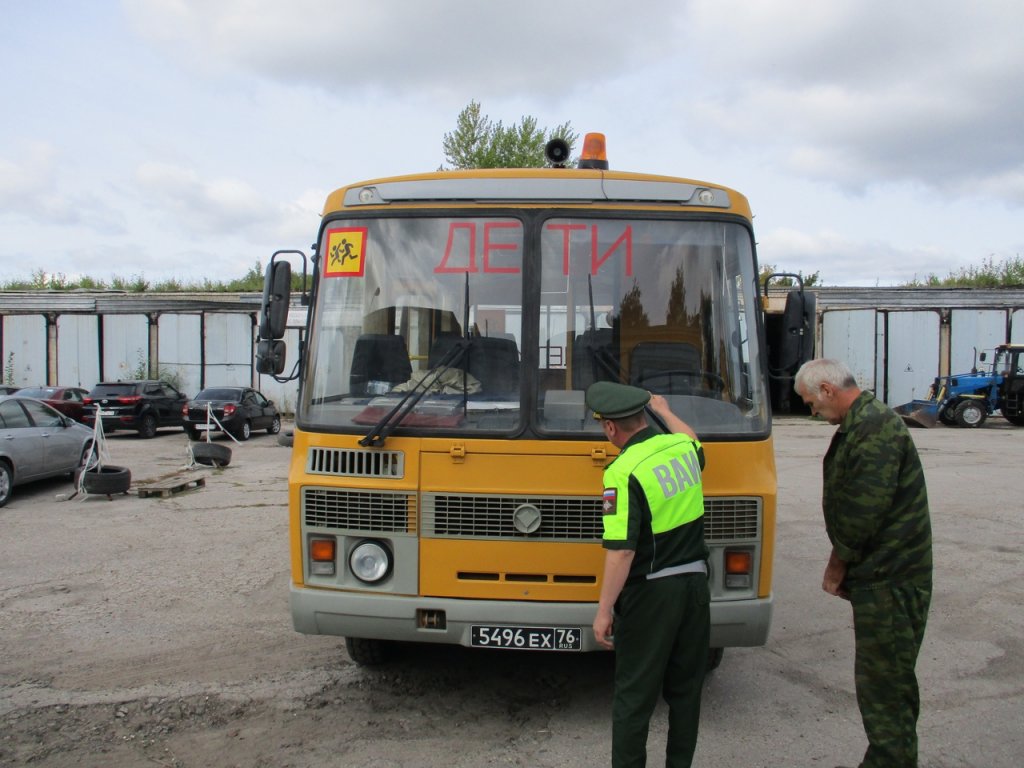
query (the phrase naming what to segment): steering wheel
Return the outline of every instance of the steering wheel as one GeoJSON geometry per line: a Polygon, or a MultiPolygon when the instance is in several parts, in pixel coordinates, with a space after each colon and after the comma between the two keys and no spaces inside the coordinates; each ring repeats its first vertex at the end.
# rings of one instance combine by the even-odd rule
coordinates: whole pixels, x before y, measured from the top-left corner
{"type": "Polygon", "coordinates": [[[670,381],[675,378],[687,379],[700,378],[708,384],[708,389],[716,393],[722,393],[726,388],[725,380],[719,375],[711,371],[699,370],[668,369],[651,372],[641,375],[637,381],[637,386],[644,386],[652,380],[668,379],[670,381]]]}

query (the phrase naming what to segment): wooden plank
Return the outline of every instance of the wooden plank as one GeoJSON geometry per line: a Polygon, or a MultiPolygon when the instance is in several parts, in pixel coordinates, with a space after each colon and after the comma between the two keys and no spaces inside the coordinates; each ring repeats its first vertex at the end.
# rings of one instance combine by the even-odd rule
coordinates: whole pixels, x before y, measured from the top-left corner
{"type": "Polygon", "coordinates": [[[188,477],[176,476],[157,482],[138,487],[137,491],[140,498],[156,497],[165,497],[195,488],[205,487],[206,475],[188,477]]]}

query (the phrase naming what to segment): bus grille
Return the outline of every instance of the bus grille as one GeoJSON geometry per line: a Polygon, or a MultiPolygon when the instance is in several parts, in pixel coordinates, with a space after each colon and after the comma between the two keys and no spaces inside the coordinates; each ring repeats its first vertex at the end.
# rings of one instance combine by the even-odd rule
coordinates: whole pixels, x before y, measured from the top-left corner
{"type": "MultiPolygon", "coordinates": [[[[470,538],[578,541],[600,541],[602,534],[601,497],[547,497],[423,494],[422,513],[424,535],[439,538],[470,538]],[[513,512],[523,504],[533,505],[540,511],[543,523],[536,532],[529,534],[520,533],[513,524],[513,512]]],[[[303,518],[306,526],[368,532],[416,533],[416,497],[405,493],[306,487],[303,491],[303,518]]],[[[705,538],[710,543],[717,543],[757,539],[760,532],[761,500],[753,497],[711,497],[705,499],[705,538]]]]}
{"type": "Polygon", "coordinates": [[[707,497],[705,501],[705,540],[710,543],[717,543],[759,538],[760,533],[761,499],[756,497],[707,497]]]}
{"type": "Polygon", "coordinates": [[[415,497],[411,494],[374,491],[346,490],[327,488],[305,487],[302,493],[302,514],[305,525],[322,528],[350,530],[366,532],[416,533],[415,497]]]}
{"type": "Polygon", "coordinates": [[[422,526],[424,535],[441,538],[465,538],[591,541],[600,540],[602,532],[601,511],[602,498],[598,497],[535,497],[519,496],[422,494],[422,526]],[[532,534],[523,534],[515,528],[513,520],[515,510],[526,503],[539,509],[542,521],[539,529],[532,534]]]}
{"type": "MultiPolygon", "coordinates": [[[[600,541],[603,531],[601,511],[602,498],[596,497],[556,497],[542,498],[510,496],[422,494],[422,535],[440,538],[468,538],[581,541],[600,541]],[[539,530],[532,534],[522,534],[513,525],[513,511],[522,504],[531,504],[540,510],[543,521],[539,530]]],[[[705,499],[705,538],[710,544],[758,538],[760,530],[761,501],[757,498],[711,497],[705,499]]]]}
{"type": "Polygon", "coordinates": [[[365,450],[355,449],[338,449],[314,447],[309,450],[307,458],[307,471],[312,474],[353,477],[377,477],[397,479],[404,477],[404,454],[400,451],[365,450]]]}

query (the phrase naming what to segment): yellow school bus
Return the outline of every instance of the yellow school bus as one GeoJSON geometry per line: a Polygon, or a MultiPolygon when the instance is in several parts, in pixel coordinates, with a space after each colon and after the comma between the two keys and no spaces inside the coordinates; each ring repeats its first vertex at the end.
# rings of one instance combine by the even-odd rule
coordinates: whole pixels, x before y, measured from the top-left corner
{"type": "MultiPolygon", "coordinates": [[[[751,212],[746,197],[724,186],[679,178],[609,170],[600,134],[588,136],[576,167],[564,167],[565,146],[552,143],[546,168],[451,171],[378,179],[340,188],[327,197],[311,267],[307,323],[296,374],[300,379],[289,481],[292,618],[297,632],[343,636],[356,663],[380,663],[396,642],[461,644],[468,647],[583,652],[599,649],[590,630],[602,581],[602,470],[616,454],[585,404],[584,391],[596,380],[622,381],[662,394],[700,436],[707,458],[703,481],[712,598],[712,666],[724,647],[763,645],[770,628],[776,492],[768,377],[751,212]]],[[[286,251],[278,253],[267,268],[256,368],[280,376],[284,368],[284,335],[291,271],[286,251]]]]}

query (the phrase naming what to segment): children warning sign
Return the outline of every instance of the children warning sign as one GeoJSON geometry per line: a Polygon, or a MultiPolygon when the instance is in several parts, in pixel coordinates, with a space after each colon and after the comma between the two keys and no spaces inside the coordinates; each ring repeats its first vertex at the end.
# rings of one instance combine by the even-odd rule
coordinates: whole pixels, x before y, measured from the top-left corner
{"type": "Polygon", "coordinates": [[[324,264],[324,277],[362,277],[364,273],[367,238],[367,228],[352,227],[332,229],[327,231],[327,252],[324,264]]]}

